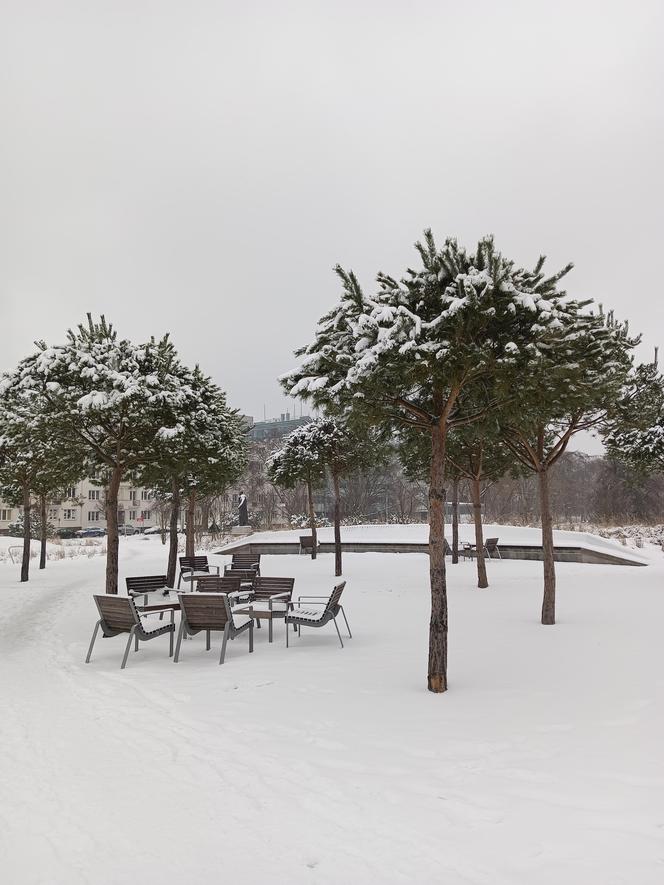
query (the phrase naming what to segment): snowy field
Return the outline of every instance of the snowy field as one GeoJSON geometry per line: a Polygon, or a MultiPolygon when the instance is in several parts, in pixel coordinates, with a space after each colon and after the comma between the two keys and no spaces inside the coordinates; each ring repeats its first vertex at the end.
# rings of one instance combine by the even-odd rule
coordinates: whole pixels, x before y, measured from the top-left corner
{"type": "MultiPolygon", "coordinates": [[[[286,651],[282,623],[275,624],[275,643],[269,646],[266,628],[257,632],[255,653],[250,656],[245,635],[230,643],[225,665],[217,666],[220,636],[207,653],[202,635],[185,644],[180,665],[168,660],[166,637],[142,645],[123,672],[119,668],[125,639],[98,640],[91,664],[82,663],[97,614],[90,595],[103,589],[103,557],[54,562],[20,586],[17,566],[0,565],[1,633],[0,876],[9,885],[169,885],[177,883],[444,883],[448,885],[659,885],[664,879],[664,673],[661,636],[664,619],[664,555],[647,547],[648,569],[559,563],[558,626],[540,627],[541,562],[489,562],[490,590],[476,590],[474,562],[450,567],[450,691],[439,697],[425,691],[428,612],[426,555],[345,554],[346,607],[354,637],[342,651],[332,627],[307,632],[286,651]]],[[[296,576],[295,594],[331,589],[333,556],[323,554],[315,563],[298,556],[263,557],[263,574],[296,576]]],[[[158,539],[121,539],[121,575],[163,573],[165,551],[158,539]]]]}

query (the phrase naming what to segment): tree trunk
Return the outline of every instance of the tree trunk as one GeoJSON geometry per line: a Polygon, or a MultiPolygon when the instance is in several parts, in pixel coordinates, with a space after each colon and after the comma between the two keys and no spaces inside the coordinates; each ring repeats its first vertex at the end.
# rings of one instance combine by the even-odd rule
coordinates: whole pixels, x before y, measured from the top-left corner
{"type": "Polygon", "coordinates": [[[337,474],[333,472],[332,476],[333,480],[334,494],[334,533],[335,555],[335,577],[342,576],[342,557],[341,542],[340,519],[340,497],[339,478],[337,474]]]}
{"type": "Polygon", "coordinates": [[[540,514],[541,518],[544,574],[544,588],[541,621],[543,625],[555,625],[555,597],[556,585],[553,536],[553,526],[550,508],[549,485],[549,477],[547,467],[542,467],[538,472],[540,500],[540,514]]]}
{"type": "Polygon", "coordinates": [[[201,528],[202,532],[207,533],[209,528],[209,523],[210,505],[209,500],[202,503],[201,508],[201,528]]]}
{"type": "Polygon", "coordinates": [[[107,527],[107,552],[106,575],[106,594],[118,594],[119,536],[118,529],[118,496],[119,488],[122,478],[122,467],[115,466],[112,472],[109,484],[105,491],[105,511],[107,527]]]}
{"type": "Polygon", "coordinates": [[[448,621],[444,545],[444,521],[445,499],[444,483],[445,463],[445,449],[447,429],[444,417],[432,430],[432,455],[429,494],[429,544],[431,599],[431,611],[429,637],[428,678],[428,689],[433,692],[440,693],[447,690],[447,645],[448,621]]]}
{"type": "Polygon", "coordinates": [[[452,502],[452,564],[458,564],[459,560],[459,533],[458,529],[459,523],[459,481],[456,477],[453,481],[452,502]]]}
{"type": "Polygon", "coordinates": [[[47,520],[46,497],[45,495],[40,495],[40,516],[41,520],[40,533],[40,558],[39,569],[45,569],[46,563],[47,528],[47,520]]]}
{"type": "Polygon", "coordinates": [[[167,571],[167,586],[173,588],[175,584],[178,550],[178,523],[180,507],[180,492],[178,480],[173,478],[172,485],[172,495],[169,528],[169,553],[167,571]]]}
{"type": "Polygon", "coordinates": [[[312,549],[311,556],[312,560],[315,560],[317,556],[317,535],[316,520],[313,496],[313,489],[311,480],[307,480],[307,485],[309,512],[309,514],[312,542],[312,549]]]}
{"type": "Polygon", "coordinates": [[[196,497],[196,491],[192,489],[188,497],[187,510],[186,535],[186,546],[185,553],[187,557],[193,557],[195,554],[195,519],[196,497]]]}
{"type": "Polygon", "coordinates": [[[488,581],[484,551],[483,528],[482,521],[480,479],[474,478],[470,481],[473,506],[473,512],[475,532],[476,557],[477,563],[478,587],[483,589],[489,586],[488,581]]]}
{"type": "Polygon", "coordinates": [[[23,489],[23,519],[24,523],[22,560],[20,581],[26,583],[29,579],[30,549],[31,541],[31,505],[29,489],[26,485],[23,489]]]}

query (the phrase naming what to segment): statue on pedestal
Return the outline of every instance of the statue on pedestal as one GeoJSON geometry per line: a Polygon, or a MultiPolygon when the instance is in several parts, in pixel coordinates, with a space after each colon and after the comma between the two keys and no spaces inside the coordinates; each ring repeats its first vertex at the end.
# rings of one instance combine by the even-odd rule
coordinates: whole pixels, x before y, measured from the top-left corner
{"type": "Polygon", "coordinates": [[[239,526],[248,526],[248,507],[246,495],[242,492],[239,496],[238,507],[238,512],[239,518],[238,522],[239,526]]]}

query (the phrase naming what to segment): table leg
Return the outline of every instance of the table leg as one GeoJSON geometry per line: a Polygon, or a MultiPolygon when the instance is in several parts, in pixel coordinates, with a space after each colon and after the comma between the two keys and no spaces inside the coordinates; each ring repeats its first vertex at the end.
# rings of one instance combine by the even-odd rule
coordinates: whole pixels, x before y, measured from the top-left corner
{"type": "Polygon", "coordinates": [[[269,624],[268,632],[269,642],[272,643],[273,637],[273,619],[271,616],[268,618],[269,624]]]}

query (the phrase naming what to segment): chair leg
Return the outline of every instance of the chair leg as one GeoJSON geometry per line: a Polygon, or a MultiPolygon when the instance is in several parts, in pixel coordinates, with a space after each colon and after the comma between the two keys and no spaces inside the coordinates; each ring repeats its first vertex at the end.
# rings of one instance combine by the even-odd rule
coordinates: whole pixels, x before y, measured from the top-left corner
{"type": "Polygon", "coordinates": [[[286,635],[286,643],[287,649],[289,646],[289,625],[286,621],[285,627],[286,627],[285,631],[286,635]]]}
{"type": "Polygon", "coordinates": [[[206,650],[210,651],[211,645],[210,641],[211,635],[211,634],[210,630],[206,630],[206,650]]]}
{"type": "Polygon", "coordinates": [[[124,669],[126,665],[131,645],[136,633],[136,628],[132,627],[129,633],[128,641],[127,642],[124,655],[121,666],[121,669],[124,669]]]}
{"type": "Polygon", "coordinates": [[[342,639],[336,619],[336,617],[333,618],[333,619],[340,643],[342,648],[344,647],[342,639]]]}
{"type": "Polygon", "coordinates": [[[343,608],[344,607],[340,605],[339,607],[344,619],[348,632],[349,638],[352,638],[352,635],[345,612],[343,608]]]}
{"type": "Polygon", "coordinates": [[[249,627],[249,653],[253,653],[254,648],[253,643],[253,630],[254,628],[253,621],[251,621],[249,627]]]}
{"type": "Polygon", "coordinates": [[[174,630],[170,630],[169,633],[169,657],[173,657],[174,634],[174,630]]]}
{"type": "Polygon", "coordinates": [[[273,639],[273,618],[271,617],[269,618],[268,631],[268,637],[269,643],[272,643],[273,639]]]}
{"type": "Polygon", "coordinates": [[[181,581],[181,576],[182,578],[181,572],[178,577],[177,589],[179,590],[180,589],[181,581]]]}
{"type": "Polygon", "coordinates": [[[176,645],[174,660],[177,663],[179,660],[181,645],[184,632],[185,626],[183,621],[181,621],[178,633],[178,637],[176,645]]]}
{"type": "Polygon", "coordinates": [[[229,634],[229,624],[227,623],[224,629],[222,645],[219,663],[220,665],[224,663],[227,642],[229,634]]]}
{"type": "Polygon", "coordinates": [[[137,652],[139,647],[139,643],[138,636],[137,634],[134,635],[135,643],[135,651],[137,652]]]}
{"type": "Polygon", "coordinates": [[[96,638],[99,628],[101,624],[101,620],[98,620],[94,628],[94,629],[91,641],[85,661],[87,663],[89,663],[91,655],[96,638]]]}

